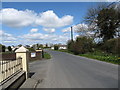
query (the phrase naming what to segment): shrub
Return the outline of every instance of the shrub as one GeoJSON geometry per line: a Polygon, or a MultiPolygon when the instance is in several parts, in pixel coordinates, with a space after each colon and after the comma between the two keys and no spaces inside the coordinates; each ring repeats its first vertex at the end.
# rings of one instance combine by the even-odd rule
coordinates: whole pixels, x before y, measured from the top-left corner
{"type": "Polygon", "coordinates": [[[85,37],[78,37],[76,40],[74,47],[74,50],[75,54],[83,54],[88,52],[92,52],[93,44],[93,40],[91,38],[85,37]]]}
{"type": "Polygon", "coordinates": [[[36,50],[33,48],[27,48],[29,51],[34,52],[36,50]]]}
{"type": "Polygon", "coordinates": [[[45,52],[44,53],[44,58],[46,59],[50,59],[51,57],[51,55],[49,53],[45,52]]]}
{"type": "Polygon", "coordinates": [[[59,46],[58,45],[54,45],[54,50],[58,50],[59,48],[59,46]]]}
{"type": "Polygon", "coordinates": [[[0,44],[0,52],[5,52],[5,48],[6,49],[5,45],[0,44]]]}
{"type": "Polygon", "coordinates": [[[75,55],[79,54],[84,53],[83,44],[81,41],[82,40],[78,40],[81,38],[77,38],[76,43],[75,41],[73,48],[74,46],[73,50],[74,54],[77,54],[75,55]]]}
{"type": "Polygon", "coordinates": [[[72,40],[68,41],[67,45],[68,51],[73,52],[74,50],[74,41],[70,41],[72,40]]]}
{"type": "Polygon", "coordinates": [[[75,54],[83,54],[88,52],[92,52],[92,49],[94,45],[93,44],[93,40],[90,38],[83,36],[85,37],[77,37],[76,41],[69,41],[68,44],[68,50],[74,53],[75,54]]]}
{"type": "Polygon", "coordinates": [[[117,38],[116,40],[114,53],[118,54],[120,57],[120,38],[117,38]]]}
{"type": "Polygon", "coordinates": [[[8,50],[11,51],[12,51],[12,50],[11,46],[8,46],[8,50]]]}
{"type": "Polygon", "coordinates": [[[114,38],[116,39],[111,39],[105,42],[101,47],[102,50],[106,52],[116,54],[120,56],[120,38],[114,38]]]}

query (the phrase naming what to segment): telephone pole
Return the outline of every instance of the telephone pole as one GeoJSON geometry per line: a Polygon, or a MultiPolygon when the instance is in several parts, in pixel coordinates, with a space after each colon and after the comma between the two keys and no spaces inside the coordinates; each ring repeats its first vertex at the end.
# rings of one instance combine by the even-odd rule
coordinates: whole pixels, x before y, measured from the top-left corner
{"type": "Polygon", "coordinates": [[[73,41],[73,29],[71,25],[71,41],[73,41]]]}

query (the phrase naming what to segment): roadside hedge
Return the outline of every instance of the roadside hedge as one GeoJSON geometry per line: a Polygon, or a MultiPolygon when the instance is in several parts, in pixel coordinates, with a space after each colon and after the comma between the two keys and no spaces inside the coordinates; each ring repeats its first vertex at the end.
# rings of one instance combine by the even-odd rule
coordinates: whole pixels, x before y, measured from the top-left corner
{"type": "Polygon", "coordinates": [[[117,54],[119,57],[120,55],[120,38],[114,38],[116,39],[111,39],[105,42],[101,47],[102,50],[108,53],[117,54]]]}
{"type": "Polygon", "coordinates": [[[93,43],[93,39],[92,38],[84,37],[86,36],[82,37],[77,37],[75,41],[69,41],[68,44],[68,50],[72,52],[77,55],[79,54],[83,54],[88,52],[92,52],[93,50],[94,44],[93,43]]]}

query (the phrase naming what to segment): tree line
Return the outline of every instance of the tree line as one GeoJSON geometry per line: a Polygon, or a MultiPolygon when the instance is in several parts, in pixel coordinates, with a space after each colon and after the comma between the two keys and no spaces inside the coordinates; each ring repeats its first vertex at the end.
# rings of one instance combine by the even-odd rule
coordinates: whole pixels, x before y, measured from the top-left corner
{"type": "MultiPolygon", "coordinates": [[[[80,36],[76,38],[76,40],[72,41],[74,40],[69,40],[67,44],[68,45],[68,49],[69,51],[74,53],[75,54],[83,54],[89,52],[94,52],[95,50],[99,50],[109,53],[115,54],[120,56],[120,7],[119,9],[120,4],[116,4],[109,7],[107,6],[109,5],[103,4],[102,5],[98,5],[98,6],[94,8],[90,8],[87,13],[85,17],[84,18],[84,24],[85,22],[88,26],[88,32],[92,32],[95,34],[92,36],[80,36]],[[100,39],[96,41],[95,40],[95,39],[100,39]]],[[[78,33],[80,33],[81,32],[83,28],[79,28],[78,33]]]]}
{"type": "Polygon", "coordinates": [[[11,52],[12,50],[11,46],[5,47],[7,46],[0,44],[0,52],[5,52],[6,47],[7,49],[9,49],[7,50],[11,52]]]}

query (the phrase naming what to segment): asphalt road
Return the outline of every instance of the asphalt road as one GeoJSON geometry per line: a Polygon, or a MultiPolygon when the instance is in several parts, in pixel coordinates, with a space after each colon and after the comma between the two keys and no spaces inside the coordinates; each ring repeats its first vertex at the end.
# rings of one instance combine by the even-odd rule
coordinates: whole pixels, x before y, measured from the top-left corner
{"type": "MultiPolygon", "coordinates": [[[[43,62],[47,64],[45,64],[43,69],[42,70],[43,77],[41,78],[44,78],[43,82],[37,85],[37,88],[118,88],[118,67],[119,66],[104,62],[103,62],[96,60],[90,59],[83,57],[77,56],[62,52],[54,51],[46,51],[48,52],[52,55],[52,59],[51,60],[47,60],[47,62],[43,62]]],[[[41,74],[39,65],[35,65],[37,66],[33,68],[34,72],[36,67],[37,70],[35,70],[41,74]]],[[[37,62],[36,64],[38,64],[37,62]]]]}

